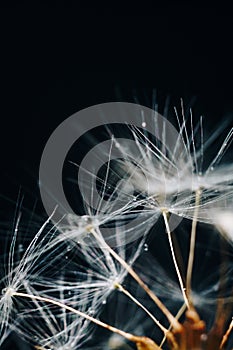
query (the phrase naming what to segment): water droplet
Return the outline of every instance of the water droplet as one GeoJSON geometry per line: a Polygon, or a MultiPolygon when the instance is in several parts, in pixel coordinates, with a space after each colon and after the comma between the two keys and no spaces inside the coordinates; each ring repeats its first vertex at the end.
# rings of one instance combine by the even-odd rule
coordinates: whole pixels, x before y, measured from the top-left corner
{"type": "Polygon", "coordinates": [[[106,304],[106,300],[103,300],[102,303],[103,304],[105,305],[106,304]]]}
{"type": "Polygon", "coordinates": [[[68,256],[65,256],[65,259],[68,260],[68,256]]]}
{"type": "Polygon", "coordinates": [[[201,336],[200,337],[202,342],[207,342],[208,338],[209,337],[205,334],[201,334],[201,336]]]}
{"type": "Polygon", "coordinates": [[[72,293],[69,289],[68,294],[68,295],[72,295],[72,293]]]}
{"type": "Polygon", "coordinates": [[[144,246],[144,251],[148,251],[148,244],[145,243],[144,246]]]}
{"type": "Polygon", "coordinates": [[[18,249],[18,250],[20,254],[23,250],[23,244],[19,244],[18,249]]]}
{"type": "Polygon", "coordinates": [[[146,127],[146,122],[142,122],[142,127],[146,127]]]}

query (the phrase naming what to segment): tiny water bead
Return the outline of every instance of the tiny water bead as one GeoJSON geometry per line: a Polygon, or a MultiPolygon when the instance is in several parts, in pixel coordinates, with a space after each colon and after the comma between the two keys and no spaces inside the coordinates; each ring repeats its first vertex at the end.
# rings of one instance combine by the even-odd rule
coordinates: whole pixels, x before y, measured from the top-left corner
{"type": "Polygon", "coordinates": [[[91,308],[90,307],[88,311],[89,315],[93,315],[94,314],[94,310],[91,308]]]}
{"type": "Polygon", "coordinates": [[[21,253],[25,250],[24,249],[23,244],[19,244],[18,247],[18,252],[21,253]]]}
{"type": "Polygon", "coordinates": [[[144,251],[148,251],[149,248],[147,243],[145,243],[144,246],[144,251]]]}

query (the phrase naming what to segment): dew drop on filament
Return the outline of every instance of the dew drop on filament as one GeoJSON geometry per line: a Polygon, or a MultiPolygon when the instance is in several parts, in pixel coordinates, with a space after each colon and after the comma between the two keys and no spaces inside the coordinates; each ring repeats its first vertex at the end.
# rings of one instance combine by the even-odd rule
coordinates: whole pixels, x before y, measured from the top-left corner
{"type": "Polygon", "coordinates": [[[23,252],[24,248],[23,249],[23,244],[19,244],[18,248],[18,252],[21,253],[23,252]]]}
{"type": "Polygon", "coordinates": [[[144,251],[148,251],[148,244],[145,243],[144,246],[144,251]]]}

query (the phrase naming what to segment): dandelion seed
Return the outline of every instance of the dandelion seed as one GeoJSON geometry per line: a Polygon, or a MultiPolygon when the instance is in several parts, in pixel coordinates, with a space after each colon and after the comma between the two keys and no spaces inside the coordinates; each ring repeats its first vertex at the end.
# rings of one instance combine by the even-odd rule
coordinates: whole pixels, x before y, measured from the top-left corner
{"type": "MultiPolygon", "coordinates": [[[[21,216],[19,214],[15,227],[13,237],[11,242],[8,260],[8,273],[2,278],[1,282],[5,287],[2,288],[2,295],[0,301],[0,310],[1,332],[0,344],[3,343],[10,329],[12,329],[17,319],[17,313],[19,314],[22,307],[20,303],[16,304],[14,298],[15,293],[19,291],[25,290],[26,286],[34,279],[34,273],[39,278],[40,267],[43,271],[44,266],[44,262],[42,258],[43,252],[46,251],[45,237],[42,238],[43,231],[50,221],[51,217],[46,220],[34,237],[26,249],[19,262],[14,262],[16,251],[15,245],[16,245],[17,238],[21,216]]],[[[47,267],[49,269],[49,261],[47,267]]],[[[27,306],[30,310],[30,305],[27,306]]],[[[22,323],[21,327],[23,327],[22,323]]]]}
{"type": "MultiPolygon", "coordinates": [[[[88,169],[84,173],[83,184],[90,199],[84,198],[84,214],[79,216],[68,214],[51,230],[46,228],[50,218],[40,228],[26,248],[20,245],[16,248],[17,237],[19,233],[20,215],[18,218],[10,247],[6,273],[1,281],[3,285],[0,299],[1,345],[12,330],[40,350],[96,349],[98,340],[102,349],[131,348],[130,342],[134,343],[138,350],[156,350],[168,348],[172,350],[192,350],[197,349],[228,350],[227,343],[233,328],[231,319],[232,295],[232,270],[231,251],[227,251],[232,242],[233,164],[219,165],[233,139],[233,128],[228,134],[208,167],[204,169],[204,153],[211,141],[204,142],[202,122],[194,128],[192,112],[190,112],[190,133],[184,115],[184,107],[182,102],[182,119],[177,118],[179,130],[177,139],[172,148],[168,141],[170,135],[165,123],[161,127],[161,139],[157,140],[144,129],[148,126],[142,113],[141,128],[130,126],[131,144],[111,136],[110,148],[104,155],[106,159],[103,176],[97,176],[88,169]],[[222,261],[218,244],[205,241],[205,230],[198,226],[199,221],[212,224],[227,240],[226,257],[222,261]],[[191,230],[187,229],[183,221],[184,232],[179,238],[179,226],[174,235],[170,219],[171,215],[191,219],[191,230]],[[149,246],[146,240],[147,234],[161,215],[167,233],[160,236],[160,230],[152,232],[149,246]],[[111,164],[111,153],[115,147],[120,157],[115,165],[111,164]],[[93,194],[97,181],[99,193],[97,200],[93,194]],[[197,147],[196,137],[200,134],[201,146],[197,147]],[[158,256],[162,257],[165,267],[161,267],[158,256]],[[93,337],[94,325],[100,327],[93,337]],[[158,257],[152,250],[157,246],[158,257]],[[102,333],[106,338],[103,343],[102,333]]],[[[216,230],[209,237],[213,240],[218,234],[216,230]]],[[[216,139],[217,132],[210,139],[216,139]]]]}

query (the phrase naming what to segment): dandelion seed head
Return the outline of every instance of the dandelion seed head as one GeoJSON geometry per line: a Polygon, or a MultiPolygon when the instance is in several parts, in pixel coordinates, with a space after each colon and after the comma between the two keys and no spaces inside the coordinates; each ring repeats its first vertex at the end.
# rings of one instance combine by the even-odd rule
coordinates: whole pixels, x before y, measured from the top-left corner
{"type": "MultiPolygon", "coordinates": [[[[216,156],[205,172],[202,168],[203,144],[200,150],[196,147],[193,125],[189,139],[185,119],[180,127],[176,144],[169,148],[165,121],[163,127],[161,140],[157,140],[144,129],[149,125],[143,120],[139,127],[130,126],[131,142],[124,144],[123,139],[112,139],[110,150],[106,148],[105,160],[106,170],[105,176],[92,174],[90,169],[84,174],[83,185],[87,180],[86,195],[84,209],[85,215],[67,214],[65,226],[60,225],[56,235],[45,244],[42,234],[45,224],[36,234],[27,249],[19,244],[20,259],[14,260],[16,235],[18,231],[18,224],[10,250],[10,257],[8,263],[8,272],[0,300],[0,329],[2,338],[0,345],[5,339],[8,325],[29,341],[38,345],[38,349],[51,350],[72,350],[82,348],[91,333],[90,320],[109,310],[111,319],[109,323],[121,329],[143,335],[152,330],[151,319],[145,319],[144,309],[135,309],[142,301],[146,308],[152,304],[146,298],[144,292],[138,291],[132,280],[127,276],[131,266],[149,287],[175,315],[184,300],[184,294],[190,289],[179,285],[171,270],[170,252],[165,254],[163,250],[166,245],[159,239],[156,243],[162,260],[168,268],[164,270],[155,257],[151,256],[145,236],[161,214],[171,214],[201,221],[210,221],[233,241],[233,215],[226,200],[233,197],[233,165],[218,165],[233,138],[231,130],[216,156]],[[75,307],[89,317],[85,320],[74,313],[53,305],[51,300],[58,300],[65,305],[75,307]],[[61,272],[58,268],[55,275],[48,273],[50,261],[54,258],[53,249],[64,265],[61,272]],[[114,147],[119,151],[116,166],[111,168],[111,152],[114,147]],[[25,291],[31,296],[46,296],[49,305],[41,299],[29,298],[25,301],[22,296],[25,291]],[[110,228],[115,245],[110,245],[104,232],[105,227],[110,228]],[[128,234],[137,234],[137,242],[129,247],[128,234]],[[127,220],[138,218],[137,224],[127,227],[127,220]],[[16,312],[20,311],[16,322],[11,315],[12,310],[16,312]],[[98,187],[98,198],[95,202],[94,188],[98,187]],[[201,198],[197,205],[195,199],[198,192],[201,198]],[[122,307],[118,309],[118,302],[114,303],[118,297],[122,307]],[[140,264],[134,264],[140,255],[140,264]],[[195,213],[198,205],[199,211],[195,219],[195,213]],[[130,304],[126,298],[130,297],[130,304]],[[99,183],[96,187],[98,177],[99,183]],[[36,319],[40,321],[31,322],[36,319]],[[84,176],[89,173],[89,177],[84,176]]],[[[209,270],[198,278],[193,274],[192,289],[189,295],[193,305],[198,311],[206,309],[207,325],[214,321],[214,313],[219,297],[227,302],[232,299],[228,285],[225,292],[221,288],[221,281],[216,271],[209,270]]],[[[182,267],[182,277],[185,282],[185,266],[187,257],[182,250],[186,243],[180,244],[178,236],[174,237],[177,232],[172,232],[179,256],[178,267],[182,267]]],[[[126,341],[113,333],[106,342],[109,349],[129,348],[126,341]]],[[[197,261],[201,258],[201,265],[204,266],[204,257],[209,258],[208,252],[203,254],[199,252],[197,261]]],[[[158,324],[163,324],[163,316],[158,315],[158,324]]],[[[231,266],[225,270],[227,276],[233,271],[231,266]]],[[[186,318],[194,319],[196,312],[192,315],[190,311],[186,318]]],[[[151,310],[157,312],[157,308],[153,305],[151,310]]],[[[227,283],[232,284],[232,276],[227,283]]],[[[206,341],[204,333],[201,340],[206,341]]]]}
{"type": "Polygon", "coordinates": [[[97,218],[89,216],[90,215],[83,215],[82,217],[81,215],[79,222],[78,220],[79,228],[85,230],[87,232],[89,232],[99,226],[99,222],[97,218]]]}
{"type": "Polygon", "coordinates": [[[11,298],[14,294],[15,293],[15,289],[11,287],[6,287],[2,289],[2,295],[3,295],[7,298],[11,298]]]}
{"type": "Polygon", "coordinates": [[[10,316],[12,311],[13,303],[12,296],[14,292],[14,289],[10,287],[7,287],[2,289],[2,296],[0,300],[0,344],[2,344],[5,339],[6,338],[9,331],[10,316]]]}

